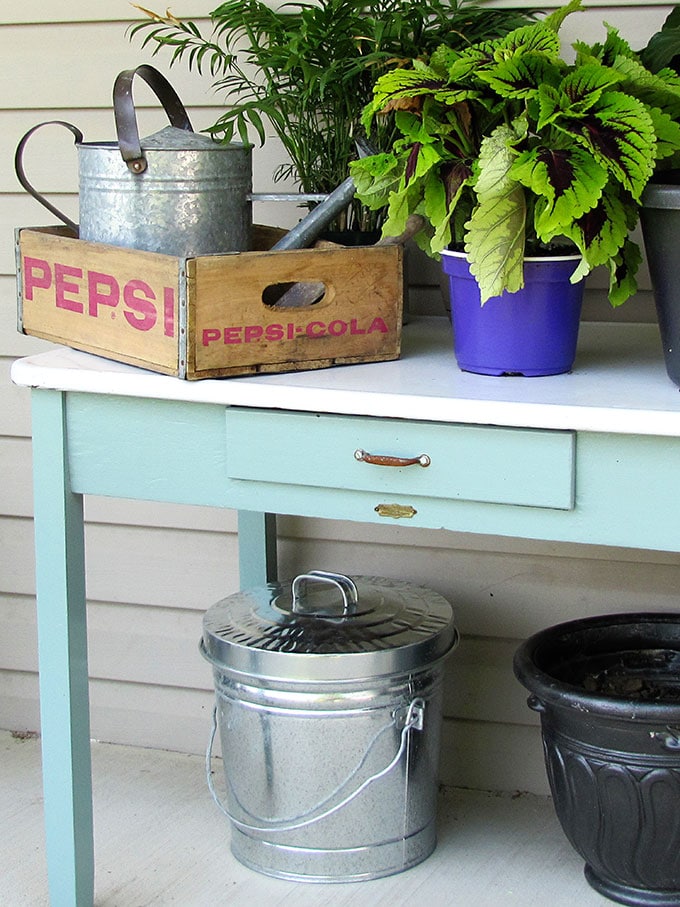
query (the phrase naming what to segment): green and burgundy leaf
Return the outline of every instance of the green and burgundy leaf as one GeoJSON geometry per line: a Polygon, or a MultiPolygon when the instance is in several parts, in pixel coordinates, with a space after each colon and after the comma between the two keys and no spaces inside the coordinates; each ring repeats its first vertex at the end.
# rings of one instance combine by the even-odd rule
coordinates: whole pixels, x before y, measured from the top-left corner
{"type": "Polygon", "coordinates": [[[443,159],[442,150],[437,144],[422,144],[417,142],[413,146],[406,160],[406,164],[404,174],[404,186],[406,186],[414,179],[422,178],[434,168],[438,168],[441,164],[443,159]]]}
{"type": "Polygon", "coordinates": [[[642,255],[639,246],[628,238],[624,243],[618,255],[611,259],[609,263],[610,276],[609,297],[611,305],[616,307],[622,304],[637,292],[637,284],[636,275],[642,259],[642,255]]]}
{"type": "Polygon", "coordinates": [[[519,27],[497,42],[494,52],[494,58],[499,62],[512,57],[532,53],[543,55],[550,59],[557,60],[560,55],[561,46],[559,36],[555,30],[541,22],[519,27]]]}
{"type": "MultiPolygon", "coordinates": [[[[463,84],[470,78],[475,77],[479,69],[494,62],[493,52],[496,42],[485,42],[487,43],[474,45],[460,52],[455,52],[455,56],[449,57],[447,68],[447,84],[454,85],[463,84]]],[[[435,51],[430,62],[433,69],[439,69],[439,60],[436,55],[439,51],[435,51]]],[[[441,48],[442,53],[447,48],[441,48]]]]}
{"type": "Polygon", "coordinates": [[[604,91],[623,81],[623,75],[614,68],[604,67],[596,63],[585,63],[566,76],[560,84],[559,88],[568,100],[568,105],[563,105],[563,110],[575,113],[580,113],[588,109],[598,102],[604,91]]]}
{"type": "Polygon", "coordinates": [[[638,216],[632,204],[627,204],[620,192],[608,186],[596,206],[585,214],[575,222],[576,229],[580,234],[580,240],[577,244],[590,268],[607,264],[611,258],[616,258],[629,236],[632,221],[638,216]]]}
{"type": "Polygon", "coordinates": [[[511,167],[511,175],[534,194],[543,197],[547,203],[536,210],[535,227],[539,240],[548,241],[596,205],[608,180],[608,173],[597,160],[582,147],[549,147],[544,145],[520,154],[511,167]]]}
{"type": "Polygon", "coordinates": [[[680,76],[672,70],[663,70],[655,74],[651,73],[637,60],[619,56],[614,62],[613,66],[625,79],[625,90],[637,97],[649,106],[659,108],[672,117],[680,119],[680,76]]]}
{"type": "Polygon", "coordinates": [[[584,56],[587,55],[593,57],[606,66],[612,66],[617,58],[622,56],[634,58],[635,54],[626,40],[621,37],[617,29],[605,23],[607,31],[607,36],[604,43],[599,43],[589,46],[583,44],[579,42],[577,46],[577,53],[584,56]]]}
{"type": "Polygon", "coordinates": [[[472,174],[470,168],[462,162],[443,169],[440,178],[427,178],[424,185],[425,215],[432,225],[437,225],[430,242],[431,252],[438,253],[447,248],[455,238],[452,234],[451,220],[457,209],[459,198],[465,187],[470,182],[472,174]]]}
{"type": "Polygon", "coordinates": [[[644,105],[635,98],[616,91],[603,93],[598,104],[591,108],[586,115],[578,119],[555,121],[556,126],[571,134],[594,154],[597,160],[638,200],[653,171],[656,154],[656,139],[652,119],[644,105]]]}
{"type": "Polygon", "coordinates": [[[378,79],[374,87],[373,99],[365,108],[362,115],[362,124],[368,132],[375,116],[393,109],[407,109],[420,107],[420,103],[417,99],[424,95],[432,94],[436,90],[444,87],[444,82],[433,71],[421,69],[414,70],[396,69],[388,72],[378,79]]]}
{"type": "Polygon", "coordinates": [[[537,96],[540,86],[555,84],[559,81],[559,68],[545,57],[537,54],[527,53],[504,59],[494,65],[479,71],[478,76],[502,97],[510,99],[530,98],[537,96]]]}

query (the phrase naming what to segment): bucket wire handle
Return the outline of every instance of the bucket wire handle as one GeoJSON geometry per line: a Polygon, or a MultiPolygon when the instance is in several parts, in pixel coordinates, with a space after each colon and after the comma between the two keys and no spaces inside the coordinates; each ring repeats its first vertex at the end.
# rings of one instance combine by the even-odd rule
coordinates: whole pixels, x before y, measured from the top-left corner
{"type": "Polygon", "coordinates": [[[150,87],[162,104],[172,126],[188,131],[194,131],[186,111],[179,97],[169,82],[158,70],[147,64],[142,64],[134,69],[121,72],[115,80],[113,91],[113,103],[118,142],[122,157],[130,171],[136,174],[143,173],[148,166],[141,146],[132,91],[132,86],[135,76],[141,77],[150,87]]]}
{"type": "Polygon", "coordinates": [[[24,189],[43,206],[77,234],[79,226],[64,214],[35,189],[26,176],[23,163],[23,156],[25,147],[30,137],[38,130],[45,126],[52,125],[58,125],[67,129],[73,134],[76,146],[83,142],[83,133],[75,126],[65,121],[57,120],[52,120],[38,124],[27,131],[20,141],[16,149],[14,162],[17,178],[24,189]]]}
{"type": "Polygon", "coordinates": [[[355,799],[371,784],[390,773],[399,763],[407,747],[409,737],[411,730],[422,730],[425,702],[423,698],[417,696],[409,704],[404,725],[401,731],[399,746],[395,755],[387,765],[367,778],[353,791],[336,804],[313,816],[308,815],[327,803],[352,780],[360,769],[378,738],[387,730],[395,726],[396,720],[380,729],[369,745],[359,764],[345,781],[331,794],[305,814],[280,824],[281,820],[271,820],[272,824],[259,826],[237,819],[222,802],[215,788],[211,769],[213,744],[217,730],[217,706],[213,710],[213,721],[206,754],[206,772],[208,788],[217,806],[234,825],[244,830],[265,833],[290,831],[309,826],[330,816],[342,809],[355,799]]]}

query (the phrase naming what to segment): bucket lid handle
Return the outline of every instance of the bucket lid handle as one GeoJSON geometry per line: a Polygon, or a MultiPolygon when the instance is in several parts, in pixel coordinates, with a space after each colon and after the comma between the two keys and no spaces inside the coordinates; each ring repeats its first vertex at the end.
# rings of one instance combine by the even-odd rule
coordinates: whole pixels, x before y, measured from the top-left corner
{"type": "Polygon", "coordinates": [[[326,571],[313,570],[308,573],[296,576],[292,583],[291,589],[292,597],[292,612],[297,613],[310,613],[311,609],[304,607],[307,585],[308,581],[330,584],[339,589],[342,595],[343,603],[343,618],[356,613],[358,601],[358,593],[357,586],[351,578],[345,575],[326,571]]]}
{"type": "Polygon", "coordinates": [[[188,131],[194,131],[186,111],[179,97],[169,82],[158,70],[147,64],[142,64],[134,69],[121,72],[115,80],[113,91],[113,103],[118,142],[122,157],[131,171],[136,174],[144,172],[147,166],[147,162],[142,151],[132,92],[133,79],[137,75],[145,81],[160,100],[172,126],[188,131]]]}

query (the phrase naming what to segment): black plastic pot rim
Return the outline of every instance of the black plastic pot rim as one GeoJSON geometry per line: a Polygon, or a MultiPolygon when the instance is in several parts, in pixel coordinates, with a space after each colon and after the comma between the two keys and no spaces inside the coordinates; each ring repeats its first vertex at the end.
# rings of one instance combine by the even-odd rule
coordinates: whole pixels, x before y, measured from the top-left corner
{"type": "Polygon", "coordinates": [[[674,184],[657,183],[649,182],[641,195],[641,204],[643,209],[680,209],[680,185],[674,184]]]}
{"type": "Polygon", "coordinates": [[[633,719],[670,724],[680,721],[680,703],[656,703],[623,698],[584,690],[554,677],[537,667],[535,657],[542,645],[554,643],[561,636],[583,630],[639,624],[670,624],[680,627],[680,613],[659,612],[614,614],[574,620],[547,628],[529,637],[516,651],[513,664],[515,676],[537,699],[540,703],[614,718],[633,719]]]}

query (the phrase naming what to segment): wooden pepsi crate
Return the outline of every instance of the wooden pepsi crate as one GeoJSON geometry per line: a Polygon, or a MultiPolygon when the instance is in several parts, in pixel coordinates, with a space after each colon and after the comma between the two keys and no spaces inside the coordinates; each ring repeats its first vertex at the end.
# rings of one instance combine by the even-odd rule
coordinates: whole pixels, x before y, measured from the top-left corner
{"type": "Polygon", "coordinates": [[[403,249],[399,246],[339,247],[324,243],[313,249],[277,251],[268,250],[282,231],[265,227],[254,228],[255,251],[185,258],[81,241],[65,227],[17,229],[18,321],[21,332],[123,362],[189,380],[321,368],[340,365],[397,359],[400,354],[403,295],[403,249]]]}

